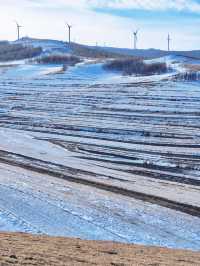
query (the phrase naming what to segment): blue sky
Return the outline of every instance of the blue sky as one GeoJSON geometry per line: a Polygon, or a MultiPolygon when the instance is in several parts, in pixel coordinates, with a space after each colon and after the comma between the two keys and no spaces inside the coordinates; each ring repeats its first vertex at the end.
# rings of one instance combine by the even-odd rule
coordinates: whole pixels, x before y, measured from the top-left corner
{"type": "Polygon", "coordinates": [[[133,47],[133,31],[139,28],[138,44],[139,48],[152,48],[167,49],[167,40],[168,31],[171,35],[173,49],[179,50],[200,49],[200,0],[72,0],[22,0],[18,1],[14,0],[0,0],[0,23],[5,26],[0,28],[0,39],[5,39],[14,40],[16,37],[16,30],[14,20],[17,20],[23,26],[21,35],[42,38],[50,38],[64,40],[67,38],[67,31],[64,24],[68,22],[73,25],[72,38],[75,41],[87,44],[95,44],[96,42],[100,45],[105,45],[120,47],[133,47]]]}

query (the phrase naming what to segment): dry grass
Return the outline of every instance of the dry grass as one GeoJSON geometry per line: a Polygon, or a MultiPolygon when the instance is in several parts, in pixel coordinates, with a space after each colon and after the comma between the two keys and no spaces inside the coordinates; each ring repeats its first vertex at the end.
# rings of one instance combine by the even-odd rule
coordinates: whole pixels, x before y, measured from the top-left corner
{"type": "Polygon", "coordinates": [[[52,238],[44,236],[35,236],[22,234],[0,233],[0,265],[4,266],[11,265],[49,265],[47,266],[56,265],[56,266],[63,265],[67,265],[71,266],[76,265],[101,265],[122,266],[126,265],[133,266],[146,265],[157,266],[161,265],[176,266],[178,265],[183,266],[187,266],[192,265],[196,266],[200,265],[200,253],[178,250],[172,250],[160,248],[131,245],[127,245],[109,242],[84,241],[78,239],[56,238],[52,238]]]}

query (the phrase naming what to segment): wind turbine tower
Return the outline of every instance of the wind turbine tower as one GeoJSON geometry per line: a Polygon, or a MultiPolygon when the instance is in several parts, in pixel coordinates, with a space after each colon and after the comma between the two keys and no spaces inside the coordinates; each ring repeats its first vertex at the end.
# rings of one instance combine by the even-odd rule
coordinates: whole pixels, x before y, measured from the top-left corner
{"type": "Polygon", "coordinates": [[[24,27],[20,25],[19,25],[17,21],[15,21],[17,28],[17,38],[19,41],[20,37],[20,28],[24,27]]]}
{"type": "Polygon", "coordinates": [[[137,49],[138,35],[138,30],[134,32],[134,49],[136,50],[137,49]]]}
{"type": "Polygon", "coordinates": [[[68,31],[69,36],[68,39],[68,43],[71,44],[71,33],[72,25],[71,25],[67,23],[68,31]]]}
{"type": "Polygon", "coordinates": [[[171,38],[169,33],[168,35],[168,39],[167,37],[168,45],[168,51],[170,51],[170,46],[171,38]]]}

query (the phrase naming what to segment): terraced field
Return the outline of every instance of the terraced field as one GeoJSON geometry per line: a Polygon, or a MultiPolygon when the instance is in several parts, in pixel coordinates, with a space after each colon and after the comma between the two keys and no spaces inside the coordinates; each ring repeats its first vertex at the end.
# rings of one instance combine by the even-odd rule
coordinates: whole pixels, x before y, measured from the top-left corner
{"type": "Polygon", "coordinates": [[[118,78],[101,70],[99,65],[78,67],[64,74],[44,75],[34,66],[6,70],[1,73],[0,91],[0,194],[4,202],[0,207],[2,221],[10,221],[10,228],[6,227],[7,222],[2,222],[3,229],[25,230],[56,235],[79,236],[91,239],[106,239],[137,243],[162,245],[173,247],[200,249],[200,121],[200,94],[198,82],[185,82],[159,81],[153,78],[143,80],[118,78]],[[49,208],[49,204],[58,200],[62,202],[55,207],[64,226],[56,227],[54,223],[45,227],[45,223],[52,219],[53,209],[43,217],[44,208],[49,208]],[[80,212],[78,227],[86,230],[64,230],[73,225],[73,216],[80,212]],[[23,205],[26,210],[31,192],[31,206],[29,211],[20,210],[20,198],[23,197],[23,205]],[[71,198],[60,192],[60,187],[70,186],[71,198]],[[7,203],[15,200],[11,192],[14,188],[18,204],[16,208],[7,203]],[[59,177],[61,184],[52,189],[52,180],[59,177]],[[111,215],[112,223],[103,214],[105,210],[102,206],[106,206],[106,212],[111,215]],[[71,217],[63,215],[63,206],[69,210],[71,217]],[[15,218],[15,225],[19,219],[21,225],[13,226],[13,219],[11,213],[15,218]],[[88,229],[88,218],[93,227],[92,232],[88,229]],[[33,196],[42,202],[35,205],[33,196]],[[30,210],[34,210],[34,214],[27,214],[30,210]],[[80,205],[74,214],[76,204],[80,205]],[[39,205],[40,216],[36,211],[39,205]],[[145,214],[144,219],[136,220],[145,214]],[[3,195],[9,195],[7,200],[3,195]],[[44,203],[48,197],[48,204],[44,203]]]}

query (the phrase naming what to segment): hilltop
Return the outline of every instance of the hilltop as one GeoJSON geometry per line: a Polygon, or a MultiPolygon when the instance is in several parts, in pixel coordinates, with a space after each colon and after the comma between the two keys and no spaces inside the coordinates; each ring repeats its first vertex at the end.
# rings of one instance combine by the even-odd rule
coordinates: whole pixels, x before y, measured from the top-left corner
{"type": "Polygon", "coordinates": [[[31,38],[25,37],[27,38],[23,38],[18,41],[12,42],[15,44],[20,44],[26,46],[31,46],[35,48],[42,48],[43,52],[43,53],[48,54],[56,53],[67,54],[72,54],[78,56],[92,58],[105,58],[126,57],[130,57],[131,55],[108,50],[99,48],[97,47],[89,46],[81,44],[75,43],[71,43],[70,45],[67,43],[62,41],[46,39],[39,39],[31,38]]]}
{"type": "Polygon", "coordinates": [[[101,60],[115,58],[129,58],[152,59],[168,57],[184,57],[188,60],[200,60],[200,50],[190,51],[167,51],[155,49],[136,49],[138,50],[123,48],[105,47],[95,46],[91,46],[75,43],[69,44],[65,42],[57,40],[45,39],[39,39],[33,38],[25,37],[13,42],[3,41],[0,42],[0,61],[8,61],[28,59],[37,57],[41,56],[62,55],[70,55],[79,57],[87,59],[94,59],[101,60]]]}
{"type": "Polygon", "coordinates": [[[105,58],[112,57],[140,57],[144,58],[149,59],[157,58],[171,55],[175,55],[189,57],[196,59],[200,59],[200,50],[184,51],[168,51],[156,49],[150,48],[152,49],[137,49],[137,50],[125,48],[106,47],[98,46],[92,46],[75,43],[71,43],[70,47],[66,42],[56,40],[44,39],[40,39],[30,38],[26,37],[14,42],[15,43],[25,45],[30,45],[36,48],[41,47],[45,53],[57,52],[64,53],[71,53],[77,55],[88,57],[101,57],[105,58]]]}

